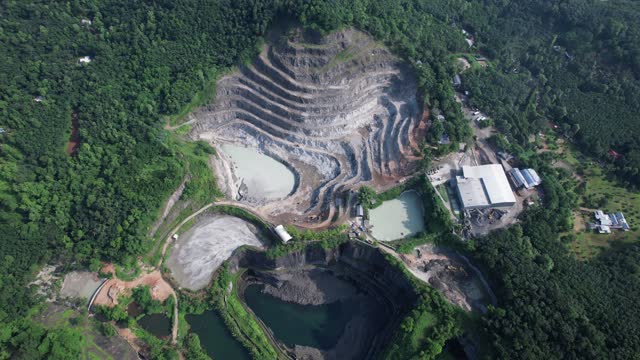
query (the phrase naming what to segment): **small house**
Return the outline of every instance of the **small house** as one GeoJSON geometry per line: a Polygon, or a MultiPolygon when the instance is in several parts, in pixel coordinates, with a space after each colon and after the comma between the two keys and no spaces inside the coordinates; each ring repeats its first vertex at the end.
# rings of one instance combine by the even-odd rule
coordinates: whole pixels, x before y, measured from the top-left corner
{"type": "Polygon", "coordinates": [[[607,214],[601,210],[597,210],[593,213],[597,223],[588,224],[590,228],[598,231],[598,233],[611,233],[611,229],[618,229],[629,232],[630,228],[622,212],[619,212],[607,214]]]}

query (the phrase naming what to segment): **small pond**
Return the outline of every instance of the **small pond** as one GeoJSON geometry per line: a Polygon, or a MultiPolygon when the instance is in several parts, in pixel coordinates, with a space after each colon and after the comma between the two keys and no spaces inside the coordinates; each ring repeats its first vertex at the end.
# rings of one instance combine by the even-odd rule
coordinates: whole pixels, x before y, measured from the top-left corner
{"type": "Polygon", "coordinates": [[[257,149],[228,144],[223,144],[220,149],[232,160],[235,176],[242,180],[247,189],[247,195],[256,198],[276,199],[285,197],[292,192],[295,186],[295,177],[292,171],[283,164],[275,159],[259,152],[257,149]]]}
{"type": "Polygon", "coordinates": [[[227,328],[222,319],[215,311],[211,310],[199,315],[191,314],[185,317],[190,326],[191,330],[199,336],[201,345],[208,355],[214,359],[233,360],[250,360],[251,358],[243,346],[235,339],[227,328]]]}
{"type": "Polygon", "coordinates": [[[166,315],[162,314],[149,314],[151,315],[146,315],[139,319],[137,322],[142,328],[159,338],[165,337],[171,335],[171,321],[166,315]]]}
{"type": "Polygon", "coordinates": [[[369,211],[370,222],[373,226],[371,232],[374,237],[379,240],[386,241],[396,240],[411,236],[424,231],[424,214],[423,205],[419,194],[415,191],[406,191],[395,199],[383,202],[382,205],[369,211]]]}
{"type": "Polygon", "coordinates": [[[144,313],[144,309],[134,301],[132,301],[127,307],[127,312],[130,317],[136,318],[144,313]]]}
{"type": "Polygon", "coordinates": [[[344,331],[346,325],[352,318],[357,311],[359,305],[355,298],[337,301],[329,304],[317,305],[302,305],[281,300],[271,295],[262,292],[263,285],[249,285],[244,292],[244,300],[252,310],[273,332],[276,338],[288,346],[293,347],[294,344],[312,347],[325,350],[334,347],[344,331]]]}

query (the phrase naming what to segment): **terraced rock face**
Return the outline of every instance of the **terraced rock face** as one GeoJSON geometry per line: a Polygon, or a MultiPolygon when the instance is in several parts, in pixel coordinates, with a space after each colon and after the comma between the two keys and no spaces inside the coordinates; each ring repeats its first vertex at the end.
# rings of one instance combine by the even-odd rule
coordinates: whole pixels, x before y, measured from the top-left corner
{"type": "Polygon", "coordinates": [[[413,155],[418,111],[415,80],[409,68],[382,46],[363,33],[352,29],[347,29],[322,38],[300,31],[295,31],[266,46],[254,62],[219,81],[215,102],[191,115],[193,126],[191,137],[210,141],[219,148],[219,144],[232,143],[252,147],[286,164],[296,175],[296,187],[289,196],[281,199],[270,199],[243,191],[242,181],[234,176],[234,164],[223,154],[215,165],[222,187],[230,197],[250,204],[272,218],[305,216],[297,219],[302,226],[310,214],[331,220],[338,204],[344,205],[343,192],[364,182],[376,186],[394,182],[411,171],[417,159],[413,155]]]}

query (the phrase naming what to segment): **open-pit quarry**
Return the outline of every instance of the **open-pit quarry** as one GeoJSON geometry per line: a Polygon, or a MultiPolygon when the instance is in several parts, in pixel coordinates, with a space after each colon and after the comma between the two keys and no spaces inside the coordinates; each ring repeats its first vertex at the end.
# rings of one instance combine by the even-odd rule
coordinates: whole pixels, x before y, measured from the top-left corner
{"type": "Polygon", "coordinates": [[[333,218],[335,213],[345,214],[345,191],[365,183],[378,188],[392,184],[415,169],[419,116],[419,108],[416,98],[416,83],[410,67],[366,34],[353,29],[345,29],[323,37],[309,31],[293,30],[284,35],[273,35],[252,64],[240,67],[238,71],[222,78],[218,83],[215,101],[190,115],[191,138],[210,141],[220,152],[214,165],[221,188],[229,198],[249,204],[274,222],[293,223],[303,226],[321,226],[333,218]],[[269,156],[281,164],[258,163],[262,170],[241,174],[246,167],[225,150],[224,144],[250,148],[257,153],[269,156]],[[272,174],[270,168],[282,164],[288,168],[295,180],[290,191],[266,191],[257,183],[276,182],[282,176],[272,174]]]}
{"type": "Polygon", "coordinates": [[[418,294],[409,280],[399,268],[390,265],[383,253],[373,247],[353,242],[347,242],[336,248],[324,248],[315,243],[302,249],[276,258],[269,258],[265,253],[248,249],[233,254],[229,261],[231,271],[243,271],[236,284],[236,290],[242,299],[266,328],[271,337],[290,358],[322,360],[335,359],[376,359],[383,353],[402,319],[418,300],[418,294]]]}

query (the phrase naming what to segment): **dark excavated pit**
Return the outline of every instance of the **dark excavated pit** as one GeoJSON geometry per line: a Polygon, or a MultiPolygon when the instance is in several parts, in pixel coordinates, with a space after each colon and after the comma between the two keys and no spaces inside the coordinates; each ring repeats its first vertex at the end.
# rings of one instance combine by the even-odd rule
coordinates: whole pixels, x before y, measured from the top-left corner
{"type": "Polygon", "coordinates": [[[149,314],[145,315],[137,321],[141,328],[149,332],[155,336],[161,339],[166,339],[170,337],[171,333],[171,319],[164,314],[156,313],[158,314],[149,314]]]}
{"type": "Polygon", "coordinates": [[[325,249],[318,245],[310,245],[306,249],[275,259],[270,259],[262,252],[248,250],[237,253],[228,261],[232,270],[246,269],[236,284],[236,292],[277,341],[295,358],[314,359],[370,359],[378,357],[387,346],[402,317],[414,306],[417,298],[413,287],[399,269],[390,265],[385,257],[379,250],[357,243],[348,242],[335,249],[325,249]]]}

